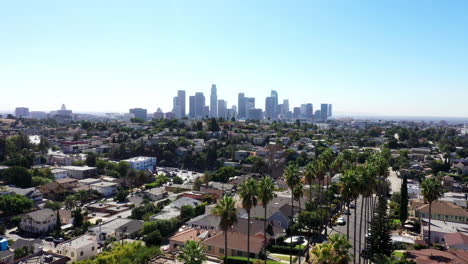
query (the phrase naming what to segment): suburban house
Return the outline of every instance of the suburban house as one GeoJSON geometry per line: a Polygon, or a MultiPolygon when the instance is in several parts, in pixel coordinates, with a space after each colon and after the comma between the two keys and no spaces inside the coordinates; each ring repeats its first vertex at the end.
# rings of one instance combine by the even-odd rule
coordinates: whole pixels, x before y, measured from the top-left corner
{"type": "Polygon", "coordinates": [[[124,218],[118,218],[108,222],[100,224],[88,230],[88,233],[97,237],[98,242],[105,241],[111,238],[121,239],[125,238],[134,237],[143,227],[143,221],[139,220],[130,219],[124,218]]]}
{"type": "Polygon", "coordinates": [[[190,220],[186,223],[186,225],[192,228],[196,228],[206,230],[220,230],[219,226],[220,222],[220,217],[215,216],[210,213],[202,215],[201,215],[194,218],[190,220]]]}
{"type": "MultiPolygon", "coordinates": [[[[462,233],[468,236],[468,225],[462,223],[458,223],[431,219],[431,243],[439,244],[443,244],[445,241],[445,236],[449,234],[458,233],[462,233]]],[[[428,230],[429,228],[428,219],[422,219],[421,224],[421,235],[424,239],[428,237],[428,230]]]]}
{"type": "Polygon", "coordinates": [[[453,233],[445,235],[444,238],[445,242],[445,246],[449,249],[456,249],[461,250],[468,251],[468,235],[460,232],[456,232],[458,233],[453,233]]]}
{"type": "Polygon", "coordinates": [[[198,229],[193,228],[189,228],[178,232],[171,237],[169,239],[169,251],[173,251],[176,250],[184,245],[186,241],[193,240],[197,242],[202,240],[199,238],[200,233],[202,232],[198,229]]]}
{"type": "Polygon", "coordinates": [[[69,257],[71,261],[75,262],[78,261],[96,256],[98,253],[98,244],[95,236],[87,235],[83,235],[81,236],[61,243],[56,246],[56,252],[61,255],[69,257]]]}
{"type": "Polygon", "coordinates": [[[146,190],[143,191],[143,195],[147,197],[148,197],[149,200],[154,201],[158,201],[163,199],[167,197],[168,196],[168,192],[162,187],[157,187],[159,188],[154,188],[146,190]]]}
{"type": "Polygon", "coordinates": [[[63,166],[65,167],[61,167],[61,169],[66,170],[69,178],[70,177],[76,179],[81,179],[93,177],[95,176],[97,172],[97,168],[95,167],[91,167],[83,166],[85,167],[75,166],[63,166]]]}
{"type": "Polygon", "coordinates": [[[51,170],[51,172],[54,176],[55,180],[62,179],[68,177],[68,175],[67,170],[64,170],[59,168],[55,168],[51,170]]]}
{"type": "Polygon", "coordinates": [[[34,201],[34,203],[38,204],[42,202],[43,202],[43,195],[40,191],[33,187],[29,188],[22,188],[12,187],[8,187],[8,190],[5,192],[3,193],[17,194],[22,195],[34,201]]]}
{"type": "MultiPolygon", "coordinates": [[[[244,241],[247,241],[247,235],[242,233],[234,232],[228,232],[227,237],[228,237],[227,246],[227,256],[238,256],[247,257],[247,243],[244,241]]],[[[219,257],[224,256],[224,248],[225,250],[224,241],[224,232],[220,232],[205,240],[201,243],[205,246],[205,252],[209,255],[217,256],[219,257]]],[[[252,236],[250,238],[250,257],[254,258],[258,258],[259,254],[262,252],[264,239],[260,237],[252,236]]]]}
{"type": "Polygon", "coordinates": [[[117,190],[118,184],[113,182],[106,182],[102,181],[104,182],[95,183],[90,185],[91,189],[96,191],[100,193],[102,196],[106,197],[111,196],[115,194],[117,190]]]}
{"type": "Polygon", "coordinates": [[[53,210],[49,209],[44,209],[24,214],[20,223],[20,228],[25,231],[36,234],[46,234],[54,230],[56,226],[57,218],[57,214],[53,210]]]}
{"type": "Polygon", "coordinates": [[[413,260],[417,264],[429,264],[450,263],[454,264],[459,263],[467,263],[468,256],[468,252],[459,250],[451,250],[445,251],[434,249],[423,249],[419,250],[407,250],[406,259],[409,260],[413,260]]]}
{"type": "MultiPolygon", "coordinates": [[[[431,219],[436,220],[447,221],[456,223],[460,223],[467,224],[468,222],[468,212],[462,208],[452,203],[438,200],[432,203],[431,214],[431,219]]],[[[429,204],[423,204],[423,205],[415,209],[415,216],[422,218],[429,218],[429,204]]]]}

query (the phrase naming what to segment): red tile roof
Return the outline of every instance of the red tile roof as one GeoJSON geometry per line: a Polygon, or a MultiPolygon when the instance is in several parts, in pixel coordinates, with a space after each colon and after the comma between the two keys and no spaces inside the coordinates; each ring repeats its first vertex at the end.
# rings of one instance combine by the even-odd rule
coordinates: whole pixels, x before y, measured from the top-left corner
{"type": "Polygon", "coordinates": [[[410,259],[416,262],[416,264],[436,264],[440,263],[449,264],[468,264],[468,252],[460,250],[454,250],[444,251],[433,249],[424,249],[420,250],[407,250],[407,259],[410,259]]]}
{"type": "Polygon", "coordinates": [[[451,233],[444,236],[445,242],[447,245],[448,246],[462,244],[468,244],[468,235],[463,234],[459,232],[455,233],[451,233]]]}

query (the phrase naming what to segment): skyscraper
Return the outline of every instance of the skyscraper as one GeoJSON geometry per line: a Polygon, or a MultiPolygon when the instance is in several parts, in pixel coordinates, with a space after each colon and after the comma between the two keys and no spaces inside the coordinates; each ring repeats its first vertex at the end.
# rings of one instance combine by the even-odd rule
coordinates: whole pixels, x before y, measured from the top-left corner
{"type": "Polygon", "coordinates": [[[30,113],[29,112],[29,108],[25,107],[17,107],[15,110],[15,116],[18,117],[29,117],[30,113]]]}
{"type": "Polygon", "coordinates": [[[241,119],[246,117],[246,111],[245,94],[243,93],[239,93],[238,96],[238,119],[241,119]]]}
{"type": "Polygon", "coordinates": [[[273,119],[276,119],[278,114],[278,93],[274,90],[272,90],[271,93],[271,97],[272,97],[274,101],[273,102],[273,119]]]}
{"type": "Polygon", "coordinates": [[[281,114],[286,115],[288,115],[286,114],[290,111],[289,108],[289,101],[288,99],[284,99],[283,102],[283,106],[282,110],[283,110],[281,114]]]}
{"type": "Polygon", "coordinates": [[[266,97],[265,104],[265,118],[270,119],[275,119],[275,107],[276,109],[275,102],[275,98],[271,96],[270,97],[266,97]]]}
{"type": "Polygon", "coordinates": [[[196,100],[195,96],[189,96],[189,117],[191,118],[195,118],[196,116],[196,100]]]}
{"type": "Polygon", "coordinates": [[[138,108],[134,108],[129,110],[129,113],[133,114],[135,118],[136,118],[143,119],[141,120],[147,121],[147,109],[138,108]]]}
{"type": "Polygon", "coordinates": [[[196,93],[195,94],[195,118],[202,118],[206,116],[206,110],[204,110],[205,104],[205,97],[203,93],[202,92],[198,92],[196,93]]]}
{"type": "Polygon", "coordinates": [[[178,101],[178,106],[180,107],[180,111],[181,117],[185,117],[186,115],[186,94],[185,90],[179,90],[178,93],[178,97],[177,95],[178,101]]]}
{"type": "Polygon", "coordinates": [[[320,120],[322,121],[326,121],[328,116],[328,104],[321,104],[320,116],[320,120]]]}
{"type": "Polygon", "coordinates": [[[217,103],[218,103],[217,96],[217,89],[215,84],[212,84],[211,90],[210,101],[210,117],[212,117],[216,118],[218,114],[218,110],[217,103]]]}
{"type": "Polygon", "coordinates": [[[217,116],[221,118],[227,118],[227,102],[224,100],[218,100],[218,111],[217,116]]]}
{"type": "Polygon", "coordinates": [[[331,117],[332,115],[332,104],[329,104],[328,107],[328,117],[331,117]]]}
{"type": "Polygon", "coordinates": [[[176,118],[183,118],[185,115],[185,91],[181,90],[179,90],[177,96],[173,98],[173,112],[176,118]]]}

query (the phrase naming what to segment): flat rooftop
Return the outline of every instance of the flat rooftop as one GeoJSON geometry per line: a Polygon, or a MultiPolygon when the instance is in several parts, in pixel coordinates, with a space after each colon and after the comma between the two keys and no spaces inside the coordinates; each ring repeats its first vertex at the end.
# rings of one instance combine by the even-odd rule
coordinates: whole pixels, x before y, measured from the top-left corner
{"type": "Polygon", "coordinates": [[[96,243],[96,237],[91,235],[83,235],[81,236],[71,240],[66,241],[60,244],[60,245],[65,246],[72,248],[80,248],[84,246],[96,243]]]}

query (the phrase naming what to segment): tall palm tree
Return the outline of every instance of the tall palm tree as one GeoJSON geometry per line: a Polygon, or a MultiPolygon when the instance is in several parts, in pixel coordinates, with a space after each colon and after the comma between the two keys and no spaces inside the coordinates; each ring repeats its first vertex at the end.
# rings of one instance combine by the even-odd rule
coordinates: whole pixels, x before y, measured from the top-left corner
{"type": "Polygon", "coordinates": [[[237,210],[235,207],[235,202],[233,198],[228,196],[223,196],[217,203],[211,212],[214,215],[220,217],[220,228],[223,230],[225,238],[225,243],[224,256],[226,257],[228,256],[227,249],[227,232],[237,221],[237,210]]]}
{"type": "MultiPolygon", "coordinates": [[[[312,184],[316,177],[315,172],[314,164],[313,162],[309,162],[305,167],[304,172],[304,176],[306,181],[309,185],[309,203],[311,206],[312,202],[312,184]]],[[[308,234],[308,246],[310,246],[311,240],[311,228],[313,227],[309,227],[308,234]]]]}
{"type": "MultiPolygon", "coordinates": [[[[361,217],[360,216],[359,237],[359,253],[361,253],[363,220],[364,220],[363,214],[365,210],[365,202],[368,197],[372,194],[373,190],[373,180],[375,179],[373,175],[374,169],[371,164],[367,164],[364,166],[360,166],[358,172],[359,170],[359,179],[358,177],[359,185],[358,183],[360,193],[362,198],[361,199],[360,213],[361,217]]],[[[359,263],[361,263],[361,258],[359,258],[359,263]]]]}
{"type": "MultiPolygon", "coordinates": [[[[326,173],[326,168],[324,163],[319,159],[315,159],[313,165],[314,163],[313,167],[315,176],[319,181],[319,201],[320,205],[322,205],[323,199],[323,185],[326,173]]],[[[322,206],[319,207],[322,208],[322,206]]]]}
{"type": "MultiPolygon", "coordinates": [[[[349,170],[344,173],[344,174],[340,179],[339,185],[339,189],[341,194],[341,196],[345,203],[349,211],[350,202],[355,199],[356,199],[356,193],[353,189],[357,184],[357,179],[356,175],[353,170],[349,170]]],[[[349,223],[350,213],[348,213],[347,216],[347,231],[346,236],[349,240],[349,223]]]]}
{"type": "MultiPolygon", "coordinates": [[[[286,180],[286,182],[289,187],[291,191],[291,209],[290,224],[289,226],[291,231],[291,238],[292,237],[292,228],[291,228],[293,224],[294,210],[294,190],[296,187],[300,182],[299,169],[297,165],[295,164],[291,164],[286,167],[286,168],[284,172],[284,177],[286,180]]],[[[290,242],[290,263],[292,263],[292,242],[291,244],[290,242]]]]}
{"type": "Polygon", "coordinates": [[[443,188],[441,182],[436,178],[431,178],[424,180],[421,185],[422,190],[421,191],[423,195],[425,201],[429,203],[429,215],[428,240],[427,242],[429,246],[431,243],[431,219],[432,207],[432,203],[437,200],[441,197],[443,192],[443,188]]]}
{"type": "Polygon", "coordinates": [[[264,208],[264,246],[265,264],[267,260],[266,254],[267,238],[266,232],[267,212],[267,206],[269,202],[273,200],[274,196],[274,182],[272,178],[268,176],[265,176],[259,181],[258,186],[258,199],[264,208]]]}
{"type": "Polygon", "coordinates": [[[247,258],[247,262],[251,261],[250,260],[250,220],[251,208],[256,206],[257,205],[258,197],[257,198],[258,186],[257,181],[250,177],[249,178],[239,185],[238,192],[242,202],[242,206],[247,212],[248,219],[247,228],[247,251],[248,255],[247,258]]]}
{"type": "MultiPolygon", "coordinates": [[[[302,181],[299,181],[299,182],[294,188],[292,192],[293,192],[294,200],[298,201],[299,207],[299,214],[301,210],[301,199],[303,198],[304,190],[302,181]]],[[[301,256],[302,252],[300,253],[299,254],[299,263],[301,263],[301,256]]]]}
{"type": "MultiPolygon", "coordinates": [[[[325,166],[327,178],[326,179],[326,193],[328,193],[331,177],[332,165],[334,161],[334,154],[332,150],[331,149],[327,149],[322,153],[320,154],[319,158],[325,166]]],[[[330,206],[331,202],[328,198],[326,201],[326,208],[327,208],[326,212],[325,225],[329,224],[330,223],[331,225],[331,217],[330,206]]],[[[325,234],[327,234],[327,230],[325,227],[325,234]]]]}
{"type": "Polygon", "coordinates": [[[186,264],[203,264],[207,259],[207,257],[204,252],[204,249],[200,242],[192,241],[194,240],[190,240],[186,242],[185,243],[180,253],[177,258],[181,261],[186,264]]]}

